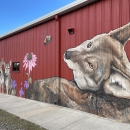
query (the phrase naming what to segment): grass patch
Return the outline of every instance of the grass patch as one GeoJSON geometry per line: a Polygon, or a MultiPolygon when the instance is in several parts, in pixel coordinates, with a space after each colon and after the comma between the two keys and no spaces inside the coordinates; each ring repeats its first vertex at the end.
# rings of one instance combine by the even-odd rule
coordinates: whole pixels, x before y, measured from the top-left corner
{"type": "Polygon", "coordinates": [[[0,130],[47,130],[35,124],[20,118],[5,111],[1,110],[0,111],[0,130]]]}

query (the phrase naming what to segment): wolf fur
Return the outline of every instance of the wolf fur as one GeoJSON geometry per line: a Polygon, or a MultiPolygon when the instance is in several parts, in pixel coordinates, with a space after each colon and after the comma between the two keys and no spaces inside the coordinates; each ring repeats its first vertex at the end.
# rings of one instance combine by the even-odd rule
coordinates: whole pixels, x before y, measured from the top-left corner
{"type": "Polygon", "coordinates": [[[2,60],[0,62],[0,88],[2,91],[3,94],[4,92],[4,73],[2,67],[4,63],[3,59],[4,61],[3,57],[2,60]]]}
{"type": "Polygon", "coordinates": [[[7,92],[7,94],[14,95],[16,95],[16,91],[12,86],[12,80],[10,72],[11,64],[12,64],[12,60],[11,59],[9,63],[5,63],[4,61],[5,75],[5,84],[7,92]]]}
{"type": "Polygon", "coordinates": [[[129,23],[118,29],[112,31],[107,34],[106,33],[98,35],[93,38],[89,40],[87,40],[80,45],[74,48],[69,49],[65,52],[64,56],[64,60],[67,64],[70,69],[72,69],[74,75],[74,79],[79,89],[83,90],[98,91],[102,86],[103,88],[105,93],[113,95],[117,97],[130,99],[130,64],[125,51],[124,48],[125,45],[130,38],[130,23],[129,23]]]}

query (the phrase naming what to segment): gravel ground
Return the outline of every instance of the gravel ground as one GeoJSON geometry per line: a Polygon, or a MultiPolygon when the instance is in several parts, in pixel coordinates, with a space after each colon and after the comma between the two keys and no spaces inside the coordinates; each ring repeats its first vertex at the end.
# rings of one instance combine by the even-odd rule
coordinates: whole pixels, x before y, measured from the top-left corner
{"type": "Polygon", "coordinates": [[[22,119],[7,112],[2,110],[0,110],[0,130],[47,130],[39,126],[27,121],[22,119]]]}

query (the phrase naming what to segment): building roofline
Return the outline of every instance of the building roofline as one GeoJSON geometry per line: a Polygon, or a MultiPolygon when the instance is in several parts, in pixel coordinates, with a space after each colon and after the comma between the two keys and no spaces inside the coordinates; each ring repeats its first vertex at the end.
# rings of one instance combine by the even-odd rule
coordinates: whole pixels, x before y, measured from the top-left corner
{"type": "Polygon", "coordinates": [[[0,40],[1,40],[10,36],[18,33],[28,29],[35,26],[48,21],[54,19],[56,15],[61,16],[68,13],[80,8],[96,1],[99,1],[97,0],[77,0],[73,2],[54,11],[37,19],[30,22],[11,31],[4,34],[5,35],[0,36],[0,40]]]}

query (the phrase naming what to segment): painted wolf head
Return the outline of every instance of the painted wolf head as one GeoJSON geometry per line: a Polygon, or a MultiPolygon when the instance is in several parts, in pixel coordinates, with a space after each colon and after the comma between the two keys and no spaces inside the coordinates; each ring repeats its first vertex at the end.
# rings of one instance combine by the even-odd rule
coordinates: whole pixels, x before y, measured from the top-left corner
{"type": "Polygon", "coordinates": [[[12,61],[11,59],[9,63],[6,63],[4,62],[5,73],[7,76],[10,75],[10,70],[12,62],[12,61]]]}
{"type": "Polygon", "coordinates": [[[126,44],[130,37],[130,23],[127,24],[122,27],[112,31],[107,34],[106,33],[102,34],[96,36],[90,40],[87,40],[80,45],[74,48],[69,49],[65,52],[64,56],[64,60],[67,64],[70,69],[72,69],[74,75],[74,79],[76,82],[78,87],[82,90],[86,90],[97,91],[103,86],[106,93],[112,94],[118,97],[129,98],[130,100],[130,64],[126,55],[126,53],[124,49],[125,44],[126,44]],[[119,79],[113,82],[112,79],[116,79],[114,78],[119,79]],[[122,83],[121,80],[125,80],[122,83]],[[127,81],[127,84],[124,82],[127,81]]]}

